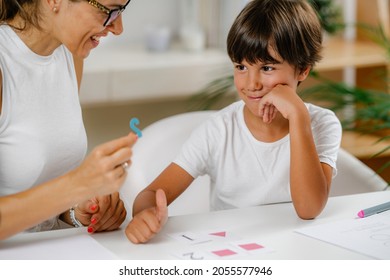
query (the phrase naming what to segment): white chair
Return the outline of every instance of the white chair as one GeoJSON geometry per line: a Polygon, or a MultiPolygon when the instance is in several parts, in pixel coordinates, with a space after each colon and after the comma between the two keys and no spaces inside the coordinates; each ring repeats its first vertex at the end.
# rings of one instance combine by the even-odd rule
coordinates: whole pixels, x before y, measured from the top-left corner
{"type": "MultiPolygon", "coordinates": [[[[123,199],[128,210],[128,218],[132,217],[132,205],[136,195],[157,177],[165,167],[169,165],[176,156],[184,142],[196,127],[216,111],[198,111],[194,112],[183,113],[162,119],[146,127],[142,132],[143,136],[139,139],[133,149],[132,164],[127,178],[121,191],[123,199]]],[[[371,169],[356,158],[344,150],[340,149],[337,162],[338,172],[337,176],[334,178],[331,189],[330,196],[335,196],[374,191],[378,191],[386,189],[387,183],[371,169]]],[[[208,176],[203,176],[196,179],[188,189],[177,199],[169,206],[169,215],[179,215],[209,211],[209,196],[210,182],[208,176]]]]}
{"type": "Polygon", "coordinates": [[[367,192],[378,191],[386,190],[388,184],[382,178],[366,165],[355,157],[343,149],[340,149],[338,155],[337,166],[338,172],[336,176],[333,180],[331,189],[330,196],[336,196],[367,192]]]}
{"type": "MultiPolygon", "coordinates": [[[[133,148],[132,164],[129,169],[129,173],[121,192],[128,211],[128,217],[131,217],[132,207],[133,202],[137,194],[156,178],[174,159],[180,150],[181,146],[187,139],[195,128],[216,111],[197,111],[184,113],[162,119],[150,125],[142,130],[142,136],[133,148]]],[[[201,176],[195,180],[185,192],[169,206],[169,215],[180,215],[205,212],[209,211],[209,190],[210,183],[208,176],[201,176]]]]}

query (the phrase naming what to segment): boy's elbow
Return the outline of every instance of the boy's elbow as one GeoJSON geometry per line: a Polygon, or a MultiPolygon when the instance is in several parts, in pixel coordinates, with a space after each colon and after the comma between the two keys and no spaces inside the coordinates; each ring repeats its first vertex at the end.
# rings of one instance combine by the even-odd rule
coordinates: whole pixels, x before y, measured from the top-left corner
{"type": "Polygon", "coordinates": [[[323,196],[319,196],[315,197],[298,199],[293,200],[293,204],[298,217],[304,220],[310,220],[314,219],[321,214],[326,205],[328,196],[325,193],[323,196]]]}
{"type": "Polygon", "coordinates": [[[11,237],[17,233],[15,233],[7,231],[3,228],[0,225],[0,241],[3,241],[11,237]]]}
{"type": "Polygon", "coordinates": [[[322,211],[324,207],[306,205],[305,207],[296,207],[296,209],[295,209],[298,216],[300,218],[304,220],[311,220],[316,218],[322,211]]]}
{"type": "Polygon", "coordinates": [[[298,217],[304,220],[310,220],[314,219],[319,215],[309,215],[311,214],[301,213],[297,212],[298,217]]]}

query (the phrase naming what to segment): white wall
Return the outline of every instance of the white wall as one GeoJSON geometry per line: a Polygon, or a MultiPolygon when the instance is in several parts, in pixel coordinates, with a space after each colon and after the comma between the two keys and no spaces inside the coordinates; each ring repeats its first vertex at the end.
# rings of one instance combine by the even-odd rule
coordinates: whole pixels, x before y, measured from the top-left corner
{"type": "MultiPolygon", "coordinates": [[[[144,36],[146,27],[150,26],[165,26],[171,29],[174,39],[178,39],[178,35],[182,19],[181,14],[181,7],[184,1],[189,0],[132,0],[122,16],[124,27],[124,31],[122,35],[117,37],[110,36],[102,41],[102,47],[119,45],[127,45],[134,44],[139,45],[144,43],[144,36]]],[[[213,34],[213,36],[218,36],[219,47],[224,47],[224,44],[228,30],[234,19],[239,12],[249,0],[197,0],[200,11],[198,13],[200,19],[207,17],[211,17],[207,24],[213,24],[218,26],[211,27],[204,23],[202,25],[207,29],[217,29],[219,34],[213,34]],[[210,15],[209,10],[216,7],[217,11],[213,11],[210,15]],[[211,20],[216,19],[216,21],[211,20]]]]}
{"type": "MultiPolygon", "coordinates": [[[[180,99],[168,99],[154,100],[141,103],[127,102],[105,103],[94,106],[83,106],[84,121],[88,136],[89,150],[98,144],[123,135],[129,132],[129,128],[128,123],[131,117],[138,117],[141,122],[140,127],[143,128],[149,124],[162,118],[190,110],[190,105],[185,98],[180,99]]],[[[112,36],[102,39],[100,48],[109,50],[117,46],[121,47],[125,46],[144,45],[144,40],[145,28],[150,25],[161,26],[166,26],[170,28],[177,39],[178,34],[181,23],[180,9],[182,1],[187,0],[132,0],[122,16],[124,31],[122,35],[117,37],[112,36]]],[[[227,31],[236,16],[243,6],[249,0],[198,0],[200,9],[199,16],[201,19],[207,18],[208,22],[203,26],[207,29],[213,27],[215,32],[211,35],[221,37],[218,41],[219,47],[223,47],[226,40],[227,31]],[[210,11],[212,6],[215,10],[210,11]]],[[[101,57],[91,55],[88,59],[87,63],[94,62],[90,59],[101,59],[101,57]]],[[[147,86],[153,81],[153,75],[151,75],[144,85],[147,86]]],[[[229,98],[223,106],[233,101],[229,98]]],[[[98,79],[96,73],[91,75],[98,79]]],[[[84,83],[89,80],[85,76],[84,83]]],[[[96,94],[96,92],[92,91],[88,94],[96,94]]],[[[209,65],[206,70],[211,68],[209,65]]]]}
{"type": "Polygon", "coordinates": [[[103,47],[108,46],[117,45],[142,44],[143,42],[145,29],[149,24],[161,26],[163,25],[167,26],[176,32],[179,25],[180,17],[178,16],[179,10],[178,0],[132,0],[122,15],[124,30],[123,34],[117,37],[111,36],[105,38],[105,42],[103,43],[103,47]]]}

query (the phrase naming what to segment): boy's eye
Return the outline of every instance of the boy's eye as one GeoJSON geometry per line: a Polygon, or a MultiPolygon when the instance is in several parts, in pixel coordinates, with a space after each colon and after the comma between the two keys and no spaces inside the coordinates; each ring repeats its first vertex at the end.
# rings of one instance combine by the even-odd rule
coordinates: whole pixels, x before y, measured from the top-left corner
{"type": "Polygon", "coordinates": [[[264,66],[262,67],[263,71],[268,72],[273,70],[274,68],[270,66],[264,66]]]}
{"type": "Polygon", "coordinates": [[[237,64],[235,67],[237,70],[242,71],[246,69],[247,68],[243,65],[237,64]]]}

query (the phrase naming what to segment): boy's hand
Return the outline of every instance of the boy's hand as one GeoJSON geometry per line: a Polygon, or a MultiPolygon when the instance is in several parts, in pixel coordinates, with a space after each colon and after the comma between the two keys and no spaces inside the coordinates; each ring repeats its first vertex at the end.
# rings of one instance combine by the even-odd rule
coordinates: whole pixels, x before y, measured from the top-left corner
{"type": "Polygon", "coordinates": [[[276,116],[276,112],[280,112],[284,118],[290,120],[290,117],[301,108],[304,104],[302,100],[296,93],[292,88],[287,85],[278,84],[270,92],[263,97],[259,104],[259,115],[263,117],[263,121],[266,123],[271,123],[276,116]]]}
{"type": "Polygon", "coordinates": [[[125,231],[127,237],[132,243],[136,244],[140,243],[144,243],[148,241],[154,237],[162,228],[165,224],[168,218],[168,214],[167,201],[166,196],[163,190],[160,189],[156,191],[156,206],[151,208],[146,209],[134,216],[132,220],[127,227],[125,231]]]}

